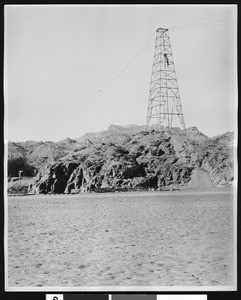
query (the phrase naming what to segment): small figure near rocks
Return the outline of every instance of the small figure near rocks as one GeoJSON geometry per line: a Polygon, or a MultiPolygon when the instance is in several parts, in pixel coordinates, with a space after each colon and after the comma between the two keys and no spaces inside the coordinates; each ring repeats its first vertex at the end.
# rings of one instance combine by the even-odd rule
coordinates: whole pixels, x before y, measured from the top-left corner
{"type": "Polygon", "coordinates": [[[31,183],[28,188],[28,194],[33,194],[34,192],[33,188],[33,184],[31,183]]]}
{"type": "Polygon", "coordinates": [[[19,170],[18,175],[19,173],[19,180],[22,176],[23,170],[19,170]]]}

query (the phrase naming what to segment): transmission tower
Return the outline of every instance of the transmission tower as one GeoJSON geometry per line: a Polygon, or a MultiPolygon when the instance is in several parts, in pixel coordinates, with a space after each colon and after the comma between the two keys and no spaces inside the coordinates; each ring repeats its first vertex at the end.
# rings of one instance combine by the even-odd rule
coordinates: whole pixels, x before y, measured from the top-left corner
{"type": "Polygon", "coordinates": [[[173,122],[179,121],[183,130],[185,126],[182,108],[176,76],[172,52],[168,30],[169,29],[159,28],[156,31],[156,35],[154,55],[150,88],[146,122],[147,127],[153,124],[159,124],[166,127],[173,127],[173,122]]]}

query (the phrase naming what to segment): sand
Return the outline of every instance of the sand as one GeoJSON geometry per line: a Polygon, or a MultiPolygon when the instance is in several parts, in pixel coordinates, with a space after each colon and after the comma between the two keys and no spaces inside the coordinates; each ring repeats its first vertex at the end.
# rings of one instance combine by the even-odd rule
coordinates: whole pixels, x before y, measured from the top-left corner
{"type": "Polygon", "coordinates": [[[64,195],[14,197],[9,197],[8,202],[9,213],[8,220],[8,265],[9,287],[22,287],[57,286],[61,287],[104,286],[226,286],[234,284],[234,277],[233,254],[234,250],[233,231],[233,197],[231,192],[216,193],[158,192],[135,193],[104,194],[64,195]]]}
{"type": "Polygon", "coordinates": [[[206,190],[215,189],[215,188],[209,175],[206,171],[201,168],[197,168],[192,172],[191,179],[188,184],[188,189],[201,190],[206,190]]]}

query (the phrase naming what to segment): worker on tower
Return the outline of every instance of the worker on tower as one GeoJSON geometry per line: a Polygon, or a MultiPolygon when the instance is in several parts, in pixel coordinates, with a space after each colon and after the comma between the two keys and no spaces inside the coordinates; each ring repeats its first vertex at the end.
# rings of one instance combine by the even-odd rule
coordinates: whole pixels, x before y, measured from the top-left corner
{"type": "Polygon", "coordinates": [[[169,60],[166,53],[165,52],[164,56],[166,60],[167,65],[169,65],[169,60]]]}

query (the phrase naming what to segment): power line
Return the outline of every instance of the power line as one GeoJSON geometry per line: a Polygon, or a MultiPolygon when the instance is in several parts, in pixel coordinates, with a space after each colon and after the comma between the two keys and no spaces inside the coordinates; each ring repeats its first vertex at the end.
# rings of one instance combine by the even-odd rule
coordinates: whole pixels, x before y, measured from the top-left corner
{"type": "MultiPolygon", "coordinates": [[[[116,75],[111,79],[105,88],[101,90],[101,93],[99,93],[91,97],[84,103],[82,107],[82,111],[83,111],[83,107],[87,107],[86,106],[96,102],[98,100],[103,97],[103,96],[109,89],[112,85],[117,79],[133,62],[149,48],[153,43],[155,39],[151,40],[155,34],[155,31],[147,40],[142,47],[138,50],[134,56],[124,68],[116,75]]],[[[77,112],[77,114],[71,119],[72,121],[76,119],[79,115],[79,112],[77,112]]],[[[61,123],[61,127],[66,124],[70,120],[64,120],[66,121],[61,123]]],[[[53,125],[53,129],[48,132],[55,130],[54,129],[57,127],[58,123],[56,123],[53,125]]]]}
{"type": "MultiPolygon", "coordinates": [[[[94,100],[94,102],[101,98],[103,95],[116,80],[132,63],[141,55],[152,45],[155,40],[154,38],[151,42],[149,42],[151,38],[155,35],[155,31],[148,39],[146,42],[130,61],[117,75],[112,78],[109,83],[104,90],[104,91],[98,98],[94,100]]],[[[203,27],[211,26],[224,25],[220,23],[226,23],[230,21],[228,20],[223,20],[221,21],[215,21],[203,23],[195,24],[189,24],[181,26],[172,26],[168,28],[173,29],[192,28],[194,28],[198,26],[203,26],[203,27]]]]}
{"type": "MultiPolygon", "coordinates": [[[[146,46],[143,46],[136,54],[128,64],[115,76],[112,79],[103,91],[99,97],[96,98],[98,99],[94,99],[88,103],[94,103],[98,100],[103,97],[103,96],[109,89],[112,85],[120,76],[136,59],[140,56],[154,43],[155,39],[152,40],[152,41],[147,44],[145,43],[146,46]]],[[[155,33],[152,35],[153,36],[155,33]]]]}
{"type": "Polygon", "coordinates": [[[195,24],[188,24],[181,26],[169,26],[170,30],[183,29],[187,29],[207,27],[218,26],[227,25],[232,23],[228,20],[225,20],[223,21],[210,22],[195,24]]]}
{"type": "Polygon", "coordinates": [[[152,41],[143,48],[141,52],[138,51],[138,52],[128,64],[113,78],[107,86],[106,89],[107,90],[114,82],[130,65],[141,55],[145,52],[145,50],[151,46],[149,45],[152,45],[154,41],[153,39],[152,41]]]}
{"type": "MultiPolygon", "coordinates": [[[[124,71],[130,67],[136,59],[140,56],[154,43],[155,39],[156,38],[152,39],[156,32],[154,32],[147,40],[143,45],[136,53],[133,57],[122,70],[117,73],[109,82],[104,89],[101,90],[101,93],[99,92],[93,96],[88,99],[82,106],[82,111],[83,113],[85,107],[91,104],[97,102],[95,101],[100,100],[113,84],[121,75],[124,71]]],[[[188,24],[180,26],[171,26],[167,27],[171,30],[188,29],[202,28],[206,27],[219,26],[231,24],[230,20],[220,20],[218,21],[213,21],[209,22],[192,24],[188,24]]],[[[75,120],[80,114],[78,111],[75,116],[71,118],[71,121],[75,120]]],[[[65,125],[70,120],[66,120],[63,124],[62,122],[61,125],[65,125]]],[[[54,124],[53,129],[55,129],[57,124],[58,123],[54,124]]]]}
{"type": "Polygon", "coordinates": [[[171,26],[168,28],[176,28],[186,26],[194,26],[205,25],[214,24],[218,24],[223,23],[230,22],[230,20],[219,20],[217,21],[213,21],[207,22],[197,23],[185,24],[177,26],[171,26]]]}

